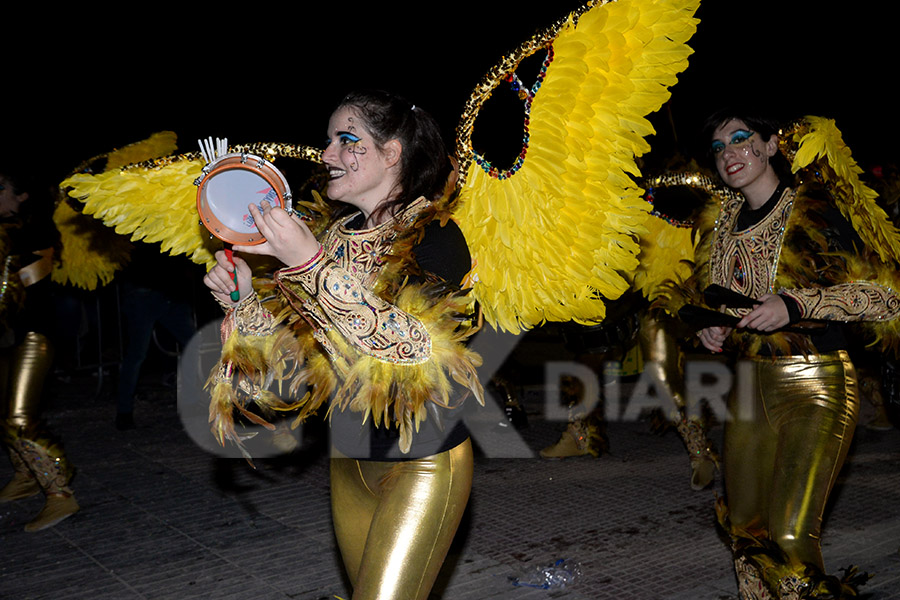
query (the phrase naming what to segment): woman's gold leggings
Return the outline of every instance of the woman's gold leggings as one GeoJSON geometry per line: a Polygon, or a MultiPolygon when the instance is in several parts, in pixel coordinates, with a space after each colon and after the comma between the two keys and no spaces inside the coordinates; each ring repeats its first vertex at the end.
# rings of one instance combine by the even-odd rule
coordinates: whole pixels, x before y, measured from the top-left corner
{"type": "Polygon", "coordinates": [[[752,398],[742,399],[733,394],[731,401],[732,420],[726,424],[724,456],[725,487],[732,526],[752,531],[761,530],[784,551],[793,564],[809,563],[824,569],[819,537],[825,504],[847,454],[858,417],[857,383],[854,367],[845,351],[809,358],[798,356],[754,361],[755,387],[752,398]],[[744,410],[744,418],[738,418],[739,410],[744,410]]]}
{"type": "Polygon", "coordinates": [[[15,348],[4,351],[0,357],[0,392],[4,397],[4,419],[9,427],[24,429],[34,426],[39,419],[41,398],[44,384],[52,364],[52,347],[48,339],[40,333],[29,332],[15,348]]]}
{"type": "Polygon", "coordinates": [[[467,442],[440,454],[415,460],[392,462],[365,461],[341,457],[331,458],[331,490],[333,523],[342,558],[353,587],[353,600],[424,600],[429,594],[453,539],[468,501],[473,475],[473,456],[471,442],[467,442]]]}

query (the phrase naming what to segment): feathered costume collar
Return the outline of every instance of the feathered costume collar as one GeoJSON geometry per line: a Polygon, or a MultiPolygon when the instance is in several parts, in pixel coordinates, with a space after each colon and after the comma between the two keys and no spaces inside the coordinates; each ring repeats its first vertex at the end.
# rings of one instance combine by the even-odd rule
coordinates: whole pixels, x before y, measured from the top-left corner
{"type": "Polygon", "coordinates": [[[261,289],[259,295],[269,299],[263,304],[278,326],[273,336],[246,336],[235,330],[224,343],[220,370],[210,379],[213,388],[210,415],[214,433],[221,443],[228,438],[241,447],[241,436],[235,428],[232,412],[235,407],[251,421],[272,428],[267,418],[275,412],[298,411],[294,427],[328,403],[328,410],[350,410],[360,413],[363,422],[371,418],[376,427],[391,423],[400,430],[400,448],[404,453],[410,450],[413,434],[434,407],[453,408],[462,400],[451,396],[455,380],[483,403],[483,395],[476,370],[482,359],[463,343],[477,330],[469,317],[473,310],[472,300],[465,293],[452,291],[445,283],[424,278],[422,283],[410,283],[411,276],[422,275],[411,249],[423,238],[426,226],[447,214],[445,199],[433,202],[421,198],[390,220],[366,231],[346,228],[355,215],[337,219],[326,231],[323,241],[332,236],[391,236],[390,250],[379,257],[372,290],[377,296],[413,316],[424,326],[430,337],[430,359],[416,364],[396,364],[368,355],[309,315],[314,299],[294,285],[287,289],[280,273],[268,286],[282,286],[282,293],[269,294],[261,289]],[[260,408],[263,417],[246,408],[250,401],[260,408]],[[302,396],[299,401],[285,402],[281,397],[296,398],[302,396]]]}

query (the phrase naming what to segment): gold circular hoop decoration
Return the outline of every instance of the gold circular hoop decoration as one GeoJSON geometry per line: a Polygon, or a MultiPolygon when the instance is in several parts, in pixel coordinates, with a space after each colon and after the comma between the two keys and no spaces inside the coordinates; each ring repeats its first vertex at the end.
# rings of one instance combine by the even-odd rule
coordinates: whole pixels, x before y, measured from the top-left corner
{"type": "Polygon", "coordinates": [[[537,33],[502,58],[481,80],[470,95],[464,106],[463,112],[456,129],[456,155],[459,165],[459,174],[458,187],[464,187],[469,166],[476,158],[477,153],[472,146],[472,136],[474,125],[480,111],[497,87],[508,81],[523,60],[543,50],[552,51],[551,45],[564,29],[570,26],[576,26],[581,15],[597,5],[606,4],[612,0],[588,0],[585,4],[537,33]]]}
{"type": "MultiPolygon", "coordinates": [[[[718,200],[735,197],[738,193],[717,182],[711,177],[700,172],[688,171],[679,172],[673,171],[641,179],[641,185],[646,189],[645,198],[653,204],[652,198],[646,198],[651,195],[653,188],[686,187],[701,191],[718,200]]],[[[651,214],[666,221],[671,225],[682,228],[689,228],[693,226],[693,222],[674,219],[662,214],[655,206],[651,214]]]]}

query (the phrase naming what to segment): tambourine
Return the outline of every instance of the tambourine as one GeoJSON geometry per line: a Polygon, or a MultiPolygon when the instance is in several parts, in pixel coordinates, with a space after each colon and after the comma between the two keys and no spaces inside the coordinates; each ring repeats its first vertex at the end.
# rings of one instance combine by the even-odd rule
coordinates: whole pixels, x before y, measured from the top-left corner
{"type": "Polygon", "coordinates": [[[262,201],[267,201],[272,206],[279,206],[290,213],[292,198],[290,188],[283,174],[269,162],[258,156],[245,153],[232,153],[219,156],[204,167],[203,175],[194,182],[198,186],[197,207],[202,223],[214,236],[227,243],[235,245],[256,245],[266,241],[259,231],[247,207],[252,204],[259,206],[262,201]]]}

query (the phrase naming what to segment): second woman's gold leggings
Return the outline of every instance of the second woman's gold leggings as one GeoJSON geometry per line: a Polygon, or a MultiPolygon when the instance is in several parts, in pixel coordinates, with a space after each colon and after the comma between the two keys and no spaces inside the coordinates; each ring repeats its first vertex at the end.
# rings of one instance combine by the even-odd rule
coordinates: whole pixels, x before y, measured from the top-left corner
{"type": "Polygon", "coordinates": [[[771,540],[777,542],[793,564],[809,563],[824,569],[819,538],[825,504],[846,457],[858,418],[857,382],[854,367],[845,351],[809,358],[798,356],[754,361],[755,387],[752,398],[743,399],[733,396],[730,404],[732,420],[725,425],[724,460],[725,489],[732,526],[749,530],[761,530],[771,540]],[[736,417],[741,409],[745,413],[743,418],[736,417]]]}
{"type": "Polygon", "coordinates": [[[390,462],[367,461],[341,457],[331,458],[331,497],[333,523],[342,558],[353,587],[353,600],[423,600],[427,598],[445,558],[464,512],[471,488],[473,472],[472,442],[468,441],[442,454],[413,460],[390,462]]]}

